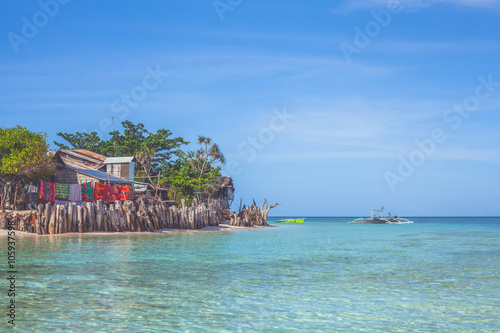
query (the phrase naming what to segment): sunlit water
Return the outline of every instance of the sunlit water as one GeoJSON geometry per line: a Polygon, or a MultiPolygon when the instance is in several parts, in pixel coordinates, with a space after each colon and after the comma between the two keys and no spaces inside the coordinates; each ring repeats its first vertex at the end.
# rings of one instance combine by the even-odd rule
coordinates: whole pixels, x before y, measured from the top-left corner
{"type": "MultiPolygon", "coordinates": [[[[489,332],[500,331],[500,218],[414,218],[415,223],[410,225],[371,225],[347,224],[348,218],[311,218],[303,224],[280,224],[275,228],[223,232],[185,233],[170,235],[143,235],[23,237],[17,239],[17,331],[47,332],[61,330],[77,332],[127,332],[242,331],[379,332],[489,332]]],[[[6,264],[6,238],[0,240],[2,262],[6,264]]],[[[4,315],[0,328],[7,327],[7,319],[4,315]]],[[[3,291],[9,286],[4,282],[3,291]]]]}

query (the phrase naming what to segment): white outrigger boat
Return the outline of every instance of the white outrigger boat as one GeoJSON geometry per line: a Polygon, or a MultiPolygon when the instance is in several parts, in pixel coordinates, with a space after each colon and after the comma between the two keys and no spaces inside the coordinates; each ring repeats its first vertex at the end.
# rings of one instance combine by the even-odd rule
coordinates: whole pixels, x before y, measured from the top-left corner
{"type": "Polygon", "coordinates": [[[383,212],[383,208],[382,206],[381,210],[371,209],[371,213],[370,218],[359,218],[347,223],[351,223],[374,224],[410,224],[414,222],[406,219],[396,216],[383,217],[382,212],[383,212]],[[375,215],[374,212],[380,212],[380,216],[375,215]]]}

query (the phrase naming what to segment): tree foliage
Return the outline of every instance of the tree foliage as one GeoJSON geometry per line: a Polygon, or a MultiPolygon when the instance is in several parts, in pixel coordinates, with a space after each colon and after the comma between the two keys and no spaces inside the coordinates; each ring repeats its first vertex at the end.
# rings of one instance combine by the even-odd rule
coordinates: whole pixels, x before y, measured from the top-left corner
{"type": "MultiPolygon", "coordinates": [[[[129,121],[122,121],[123,133],[119,131],[110,132],[111,137],[107,140],[103,140],[99,138],[96,132],[88,133],[84,133],[78,132],[74,134],[62,133],[56,133],[70,145],[54,142],[59,148],[72,150],[79,149],[86,149],[108,157],[141,156],[149,155],[153,159],[145,158],[149,163],[148,167],[150,172],[158,172],[163,168],[168,167],[171,162],[172,157],[180,152],[180,147],[188,143],[181,137],[171,138],[171,131],[164,129],[159,129],[156,133],[152,133],[145,129],[144,125],[140,123],[136,125],[129,121]]],[[[143,170],[141,161],[141,167],[139,170],[143,170]]]]}
{"type": "Polygon", "coordinates": [[[21,126],[17,126],[12,128],[0,128],[0,210],[4,213],[7,196],[11,187],[10,182],[16,181],[15,191],[17,192],[20,184],[18,181],[28,182],[33,180],[46,179],[53,175],[55,168],[48,153],[48,146],[46,140],[47,134],[32,132],[21,126]]]}
{"type": "Polygon", "coordinates": [[[185,199],[188,204],[196,197],[203,201],[211,196],[217,189],[219,184],[218,182],[221,175],[221,164],[225,163],[225,158],[218,145],[213,143],[211,139],[207,137],[199,136],[198,141],[201,148],[195,152],[182,153],[177,160],[168,171],[166,176],[161,181],[170,187],[170,198],[175,197],[176,200],[185,199]]]}
{"type": "Polygon", "coordinates": [[[198,143],[201,147],[196,151],[182,152],[181,146],[189,143],[180,137],[171,138],[172,134],[169,130],[161,129],[154,133],[147,131],[142,123],[134,124],[129,121],[122,122],[123,132],[117,131],[109,133],[111,137],[107,140],[102,140],[98,137],[96,132],[88,133],[82,133],[78,132],[74,134],[62,133],[57,133],[67,144],[53,142],[59,147],[65,149],[87,149],[108,157],[121,156],[135,156],[139,166],[136,170],[136,177],[143,179],[154,187],[158,182],[163,187],[169,187],[169,197],[179,202],[184,198],[189,205],[194,198],[198,197],[203,200],[212,195],[218,188],[218,182],[221,175],[221,165],[225,163],[225,158],[218,145],[213,142],[210,137],[198,136],[198,143]]]}
{"type": "Polygon", "coordinates": [[[48,154],[49,147],[46,140],[48,134],[32,132],[20,126],[9,128],[0,128],[0,178],[7,180],[21,180],[28,181],[37,180],[50,177],[54,172],[54,167],[48,154]]]}
{"type": "Polygon", "coordinates": [[[201,178],[211,173],[214,165],[218,163],[225,164],[225,158],[218,145],[212,142],[211,138],[202,136],[198,136],[198,144],[202,147],[195,152],[189,152],[188,157],[191,167],[199,176],[201,178]]]}
{"type": "Polygon", "coordinates": [[[103,152],[105,149],[105,141],[102,141],[98,136],[97,132],[85,133],[78,132],[74,134],[64,133],[60,132],[56,134],[66,141],[70,146],[54,141],[54,144],[61,149],[73,150],[80,149],[84,149],[98,153],[104,155],[103,152]]]}

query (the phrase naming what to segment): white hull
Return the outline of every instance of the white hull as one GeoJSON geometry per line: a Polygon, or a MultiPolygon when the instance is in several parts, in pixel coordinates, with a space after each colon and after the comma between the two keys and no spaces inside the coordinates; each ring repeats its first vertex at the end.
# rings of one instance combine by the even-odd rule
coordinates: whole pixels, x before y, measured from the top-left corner
{"type": "Polygon", "coordinates": [[[363,219],[365,218],[360,218],[348,223],[370,224],[410,224],[414,222],[403,218],[371,218],[363,219]]]}

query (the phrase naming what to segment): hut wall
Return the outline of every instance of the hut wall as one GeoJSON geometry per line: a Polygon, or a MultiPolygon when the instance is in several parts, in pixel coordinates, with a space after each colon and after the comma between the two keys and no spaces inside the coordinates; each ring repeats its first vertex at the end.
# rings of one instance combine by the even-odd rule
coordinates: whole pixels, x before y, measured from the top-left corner
{"type": "Polygon", "coordinates": [[[55,177],[55,181],[56,183],[69,184],[77,184],[78,182],[78,177],[76,172],[72,170],[66,168],[62,168],[62,169],[57,168],[55,177]]]}
{"type": "Polygon", "coordinates": [[[119,177],[122,177],[126,179],[129,179],[129,164],[127,163],[123,163],[125,164],[121,164],[121,176],[119,177]]]}
{"type": "Polygon", "coordinates": [[[120,163],[108,164],[107,167],[107,172],[111,174],[112,175],[133,181],[134,177],[135,168],[133,162],[129,163],[120,163]]]}
{"type": "Polygon", "coordinates": [[[90,176],[78,173],[76,171],[66,168],[62,168],[64,169],[58,169],[56,170],[55,181],[56,183],[69,184],[80,184],[88,182],[102,182],[102,181],[96,178],[94,178],[90,176]]]}
{"type": "Polygon", "coordinates": [[[75,173],[77,174],[78,182],[76,183],[81,184],[88,182],[102,182],[100,179],[94,178],[87,175],[82,175],[84,174],[75,173]]]}

